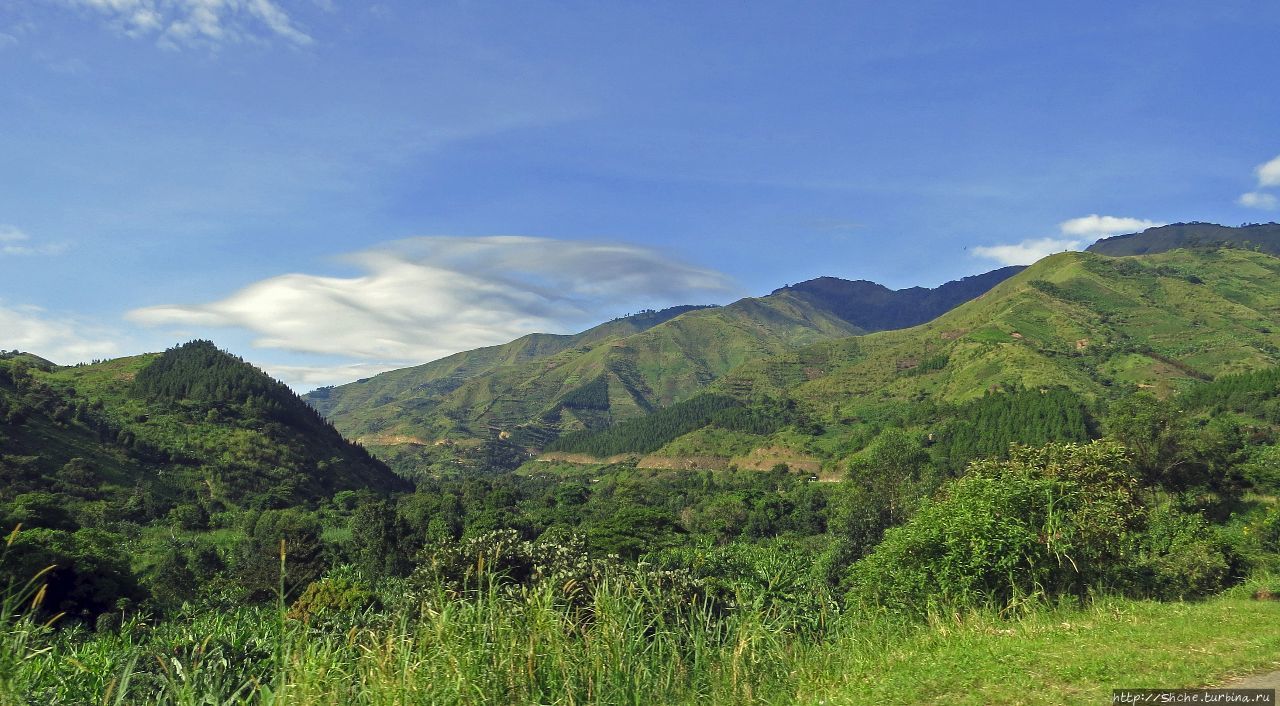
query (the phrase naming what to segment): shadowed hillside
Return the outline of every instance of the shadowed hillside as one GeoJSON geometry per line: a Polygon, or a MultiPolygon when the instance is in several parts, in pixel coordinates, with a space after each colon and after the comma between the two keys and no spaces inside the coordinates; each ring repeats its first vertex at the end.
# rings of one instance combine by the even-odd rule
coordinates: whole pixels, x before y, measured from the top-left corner
{"type": "Polygon", "coordinates": [[[3,500],[27,492],[60,492],[68,508],[97,504],[100,511],[126,513],[137,521],[159,517],[182,504],[212,508],[271,507],[311,503],[343,490],[365,489],[384,492],[408,489],[406,484],[360,447],[350,444],[288,388],[242,360],[221,351],[208,342],[195,341],[159,354],[143,355],[72,367],[58,367],[28,355],[7,355],[0,363],[0,469],[4,473],[3,500]]]}

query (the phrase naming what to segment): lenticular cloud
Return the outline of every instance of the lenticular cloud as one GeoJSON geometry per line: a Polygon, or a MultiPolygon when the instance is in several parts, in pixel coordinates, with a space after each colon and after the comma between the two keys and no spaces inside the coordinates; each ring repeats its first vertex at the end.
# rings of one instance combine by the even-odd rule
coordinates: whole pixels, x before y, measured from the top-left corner
{"type": "Polygon", "coordinates": [[[129,312],[128,319],[151,326],[239,327],[255,333],[257,346],[300,352],[397,361],[428,361],[456,351],[504,342],[534,331],[561,331],[593,322],[612,309],[638,301],[667,305],[722,297],[731,291],[731,282],[723,274],[677,262],[651,249],[621,244],[507,236],[470,238],[426,237],[397,241],[342,258],[361,272],[352,278],[290,273],[258,281],[220,300],[206,304],[153,306],[129,312]]]}

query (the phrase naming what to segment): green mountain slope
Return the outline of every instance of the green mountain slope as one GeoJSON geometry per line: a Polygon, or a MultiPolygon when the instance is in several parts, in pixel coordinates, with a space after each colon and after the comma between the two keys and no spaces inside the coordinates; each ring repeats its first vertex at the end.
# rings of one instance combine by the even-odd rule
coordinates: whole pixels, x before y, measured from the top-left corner
{"type": "MultiPolygon", "coordinates": [[[[1180,251],[1120,259],[1088,253],[1064,253],[1046,258],[979,297],[922,326],[820,343],[742,365],[709,387],[712,392],[733,397],[748,406],[760,406],[762,399],[794,403],[803,422],[776,430],[735,428],[734,424],[713,424],[671,441],[658,455],[731,460],[742,466],[767,466],[769,458],[804,458],[815,466],[832,463],[861,448],[881,427],[898,426],[929,432],[938,443],[947,443],[965,420],[1009,413],[1009,400],[988,398],[991,393],[1054,395],[1050,409],[1038,410],[1023,397],[1011,406],[1041,420],[1038,424],[1077,436],[1088,430],[1088,409],[1119,392],[1143,388],[1165,395],[1196,388],[1217,375],[1265,368],[1280,363],[1280,259],[1244,249],[1180,251]]],[[[651,437],[643,430],[631,429],[633,438],[651,437]]],[[[591,441],[582,438],[581,449],[591,448],[591,441]]]]}
{"type": "Polygon", "coordinates": [[[348,414],[405,393],[417,395],[442,395],[454,390],[466,380],[501,367],[548,357],[566,350],[644,331],[687,312],[710,307],[691,305],[684,305],[657,311],[646,311],[610,321],[577,334],[565,335],[536,333],[527,335],[505,344],[461,352],[421,365],[387,372],[370,379],[339,387],[325,387],[308,393],[304,398],[324,416],[348,414]]]}
{"type": "Polygon", "coordinates": [[[178,504],[197,505],[213,511],[243,507],[278,507],[313,503],[343,490],[407,491],[408,485],[362,449],[345,441],[328,423],[283,385],[245,362],[216,349],[211,343],[197,341],[164,352],[72,367],[58,367],[28,355],[5,355],[0,362],[0,501],[7,502],[24,493],[54,493],[78,512],[114,513],[140,523],[160,517],[178,504]]]}
{"type": "Polygon", "coordinates": [[[1280,224],[1272,223],[1230,227],[1207,223],[1180,223],[1151,228],[1139,233],[1121,235],[1103,239],[1088,247],[1088,251],[1111,256],[1126,256],[1159,253],[1181,248],[1185,249],[1230,247],[1253,250],[1280,256],[1280,224]]]}
{"type": "Polygon", "coordinates": [[[1132,384],[1176,389],[1202,378],[1275,364],[1280,358],[1280,332],[1273,330],[1280,312],[1280,259],[1239,249],[1208,252],[1175,251],[1132,259],[1115,259],[1087,253],[1065,253],[1046,258],[981,297],[923,326],[811,347],[787,357],[750,365],[724,382],[727,389],[785,384],[788,391],[806,401],[834,400],[834,406],[860,403],[868,397],[899,398],[926,395],[949,401],[971,399],[994,387],[1061,385],[1087,395],[1098,395],[1107,385],[1132,384]],[[922,362],[945,357],[947,364],[917,372],[922,362]],[[800,366],[815,372],[805,376],[795,370],[800,366]]]}
{"type": "Polygon", "coordinates": [[[726,306],[687,311],[636,333],[593,330],[575,337],[558,337],[551,347],[526,354],[528,341],[550,338],[526,337],[506,346],[460,354],[427,365],[389,373],[349,385],[318,391],[307,396],[349,438],[355,438],[405,473],[492,462],[496,445],[506,445],[506,458],[517,463],[523,448],[539,448],[566,431],[603,428],[686,398],[730,370],[747,362],[820,341],[864,333],[868,326],[920,323],[936,311],[975,296],[1020,269],[1008,268],[930,290],[918,288],[893,292],[875,284],[826,278],[778,290],[766,297],[744,299],[726,306]]]}

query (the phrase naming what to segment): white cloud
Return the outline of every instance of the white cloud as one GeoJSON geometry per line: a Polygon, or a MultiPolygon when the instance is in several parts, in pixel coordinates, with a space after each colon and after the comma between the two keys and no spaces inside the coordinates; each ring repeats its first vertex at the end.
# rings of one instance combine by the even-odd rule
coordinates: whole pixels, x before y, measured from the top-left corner
{"type": "Polygon", "coordinates": [[[1280,204],[1280,202],[1275,195],[1263,192],[1249,192],[1240,196],[1237,201],[1238,204],[1245,207],[1266,210],[1275,210],[1280,204]]]}
{"type": "Polygon", "coordinates": [[[995,260],[1004,265],[1027,265],[1051,254],[1071,250],[1076,250],[1088,244],[1087,241],[1074,239],[1041,238],[1024,240],[1019,243],[990,246],[978,246],[973,249],[976,256],[995,260]]]}
{"type": "Polygon", "coordinates": [[[0,224],[0,243],[8,243],[19,242],[29,240],[30,236],[16,227],[11,225],[4,224],[0,224]]]}
{"type": "Polygon", "coordinates": [[[1013,244],[1002,244],[991,246],[977,246],[973,248],[974,256],[996,260],[1004,265],[1027,265],[1053,253],[1081,249],[1101,238],[1141,231],[1164,224],[1156,221],[1127,217],[1121,217],[1093,214],[1071,219],[1059,223],[1059,235],[1026,240],[1013,244]]]}
{"type": "Polygon", "coordinates": [[[7,306],[0,302],[0,350],[16,349],[35,354],[61,364],[67,364],[121,355],[119,335],[97,324],[77,318],[53,316],[41,308],[32,306],[7,306]]]}
{"type": "Polygon", "coordinates": [[[505,342],[533,331],[562,331],[593,323],[619,308],[695,302],[726,296],[732,285],[724,275],[671,260],[650,249],[630,245],[506,236],[502,237],[425,237],[393,242],[343,258],[363,272],[357,277],[332,277],[307,274],[286,274],[256,282],[221,300],[206,304],[153,306],[129,312],[128,319],[150,326],[238,327],[257,335],[253,345],[302,353],[318,353],[386,362],[421,362],[466,349],[505,342]]]}
{"type": "Polygon", "coordinates": [[[285,11],[271,0],[63,0],[66,4],[103,17],[112,28],[132,37],[156,37],[158,44],[167,48],[186,46],[209,46],[258,38],[264,31],[298,45],[310,45],[314,40],[295,25],[285,11]]]}
{"type": "Polygon", "coordinates": [[[1062,235],[1096,239],[1117,235],[1140,232],[1152,227],[1160,226],[1165,224],[1154,221],[1127,217],[1104,216],[1096,214],[1067,220],[1058,225],[1062,235]]]}
{"type": "Polygon", "coordinates": [[[66,245],[61,243],[34,245],[30,244],[31,238],[27,233],[11,225],[0,224],[0,256],[9,255],[13,256],[32,255],[47,255],[58,254],[66,250],[66,245]]]}
{"type": "Polygon", "coordinates": [[[1256,167],[1254,171],[1257,179],[1257,190],[1242,194],[1235,202],[1243,207],[1265,210],[1274,210],[1280,206],[1280,199],[1275,195],[1261,190],[1270,187],[1280,187],[1280,155],[1271,160],[1256,167]]]}
{"type": "Polygon", "coordinates": [[[1254,169],[1258,179],[1258,187],[1275,187],[1280,186],[1280,156],[1277,157],[1259,166],[1254,169]]]}
{"type": "Polygon", "coordinates": [[[371,377],[380,373],[404,367],[399,364],[344,364],[328,366],[286,365],[278,365],[264,364],[260,366],[271,375],[300,391],[314,389],[318,387],[341,384],[360,379],[371,377]]]}

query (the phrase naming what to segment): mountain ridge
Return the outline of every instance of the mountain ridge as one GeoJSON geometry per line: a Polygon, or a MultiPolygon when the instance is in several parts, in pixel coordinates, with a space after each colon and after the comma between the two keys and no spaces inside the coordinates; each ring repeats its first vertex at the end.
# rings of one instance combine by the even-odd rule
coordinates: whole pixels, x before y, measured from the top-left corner
{"type": "Polygon", "coordinates": [[[1226,247],[1253,249],[1273,255],[1280,255],[1280,223],[1249,224],[1233,227],[1201,222],[1189,222],[1153,227],[1140,232],[1120,235],[1101,239],[1088,247],[1085,251],[1112,256],[1127,256],[1159,253],[1181,248],[1202,249],[1215,249],[1226,247]]]}
{"type": "Polygon", "coordinates": [[[557,457],[598,449],[638,457],[641,465],[663,468],[662,457],[698,467],[768,468],[784,459],[794,468],[821,468],[825,475],[839,475],[835,464],[855,453],[886,426],[908,429],[946,447],[953,468],[962,467],[976,447],[986,454],[1000,454],[1010,441],[1041,444],[1048,434],[1034,435],[1036,429],[1070,430],[1079,437],[1090,427],[1090,411],[1114,397],[1146,389],[1165,397],[1199,389],[1217,376],[1268,369],[1280,362],[1280,294],[1274,284],[1280,276],[1280,259],[1263,253],[1231,249],[1180,250],[1120,259],[1083,251],[1049,256],[976,298],[921,326],[821,342],[744,364],[706,387],[706,395],[735,399],[737,408],[700,414],[698,397],[666,410],[653,426],[643,418],[609,431],[561,438],[557,457]],[[1029,435],[976,446],[984,417],[1009,413],[1010,405],[1023,415],[1029,435]]]}
{"type": "Polygon", "coordinates": [[[509,441],[512,446],[538,448],[565,431],[602,428],[685,398],[730,370],[751,360],[819,341],[861,334],[884,326],[917,324],[1020,271],[1021,267],[1009,267],[932,288],[917,287],[894,291],[873,283],[821,278],[783,287],[766,296],[745,298],[727,305],[685,311],[627,335],[598,335],[574,348],[558,344],[553,353],[503,358],[494,352],[502,347],[457,354],[441,361],[383,374],[364,381],[312,393],[305,398],[325,413],[344,434],[357,439],[402,470],[422,464],[438,469],[456,466],[458,451],[481,442],[509,441]],[[481,365],[466,362],[475,355],[487,356],[481,365]],[[468,372],[449,378],[459,368],[468,372]]]}

